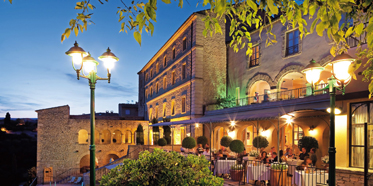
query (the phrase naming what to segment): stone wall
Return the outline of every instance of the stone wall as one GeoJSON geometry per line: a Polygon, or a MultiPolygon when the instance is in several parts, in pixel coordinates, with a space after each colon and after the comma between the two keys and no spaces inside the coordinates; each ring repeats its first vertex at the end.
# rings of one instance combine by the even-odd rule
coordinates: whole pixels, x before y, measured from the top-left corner
{"type": "MultiPolygon", "coordinates": [[[[62,173],[71,169],[77,169],[81,168],[81,161],[87,161],[84,159],[89,158],[90,130],[90,119],[71,119],[75,117],[70,115],[70,109],[68,105],[64,106],[46,109],[38,110],[38,130],[37,153],[37,176],[41,178],[43,177],[43,170],[48,167],[53,167],[53,177],[56,179],[62,173]],[[84,144],[79,144],[78,139],[79,131],[83,129],[88,131],[88,142],[84,144]]],[[[103,131],[109,131],[110,137],[110,144],[102,144],[101,140],[97,138],[96,147],[96,164],[100,167],[110,161],[109,159],[115,155],[119,158],[127,154],[128,145],[135,143],[135,131],[138,125],[139,124],[143,125],[145,135],[147,132],[147,123],[149,122],[141,121],[112,119],[108,120],[96,116],[96,125],[95,136],[102,138],[103,131]],[[126,131],[131,131],[132,135],[131,143],[123,143],[124,140],[121,140],[117,143],[113,143],[113,135],[114,131],[122,133],[122,138],[126,131]]],[[[43,181],[43,179],[38,179],[39,183],[43,181]]],[[[145,143],[148,141],[145,138],[145,143]]]]}
{"type": "MultiPolygon", "coordinates": [[[[336,184],[339,186],[360,186],[364,185],[364,173],[360,171],[347,170],[337,169],[336,172],[336,184]]],[[[368,180],[368,184],[369,186],[373,185],[373,179],[368,180]]]]}

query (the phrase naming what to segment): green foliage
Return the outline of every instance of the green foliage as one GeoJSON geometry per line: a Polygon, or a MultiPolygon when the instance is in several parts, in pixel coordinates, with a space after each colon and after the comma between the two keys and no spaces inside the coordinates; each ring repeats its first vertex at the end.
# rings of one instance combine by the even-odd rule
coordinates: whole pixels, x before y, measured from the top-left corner
{"type": "Polygon", "coordinates": [[[141,124],[139,124],[136,131],[139,132],[143,132],[143,128],[141,124]]]}
{"type": "Polygon", "coordinates": [[[232,170],[244,170],[244,166],[243,168],[242,164],[237,164],[233,165],[229,168],[232,170]]]}
{"type": "Polygon", "coordinates": [[[220,144],[225,147],[229,147],[230,143],[234,140],[230,137],[228,136],[223,136],[221,140],[220,139],[220,144]]]}
{"type": "Polygon", "coordinates": [[[298,143],[298,148],[301,150],[303,147],[306,148],[307,152],[309,152],[311,148],[319,149],[317,148],[319,148],[318,141],[317,142],[316,138],[309,136],[305,136],[301,138],[298,143]]]}
{"type": "Polygon", "coordinates": [[[197,139],[197,144],[202,144],[203,147],[206,147],[204,146],[208,143],[208,139],[204,136],[199,136],[197,139]]]}
{"type": "Polygon", "coordinates": [[[239,140],[234,140],[230,143],[229,148],[232,152],[239,153],[243,152],[245,147],[244,146],[243,142],[239,140]]]}
{"type": "Polygon", "coordinates": [[[204,156],[199,157],[194,155],[190,155],[185,157],[175,152],[165,152],[157,148],[156,148],[153,153],[146,151],[141,152],[138,160],[125,159],[122,166],[120,165],[110,171],[108,174],[103,176],[100,182],[100,186],[109,186],[126,185],[130,186],[141,185],[150,185],[154,186],[163,185],[172,185],[176,186],[187,185],[197,185],[208,186],[212,185],[221,186],[224,184],[224,179],[214,176],[208,167],[209,163],[204,156]]]}
{"type": "Polygon", "coordinates": [[[268,147],[269,143],[266,137],[262,136],[258,136],[254,138],[252,143],[255,148],[264,148],[268,147]]]}
{"type": "Polygon", "coordinates": [[[216,104],[220,107],[225,108],[229,108],[234,106],[235,104],[235,98],[230,96],[226,96],[228,97],[217,97],[216,100],[216,104]]]}
{"type": "Polygon", "coordinates": [[[167,144],[167,143],[166,139],[162,138],[161,137],[158,141],[158,145],[161,146],[166,146],[167,144]]]}
{"type": "Polygon", "coordinates": [[[192,137],[185,137],[182,142],[182,147],[189,149],[191,149],[195,147],[196,147],[196,142],[194,138],[192,137]]]}
{"type": "Polygon", "coordinates": [[[171,130],[170,126],[165,126],[163,127],[164,131],[164,137],[167,141],[167,144],[171,144],[171,130]]]}

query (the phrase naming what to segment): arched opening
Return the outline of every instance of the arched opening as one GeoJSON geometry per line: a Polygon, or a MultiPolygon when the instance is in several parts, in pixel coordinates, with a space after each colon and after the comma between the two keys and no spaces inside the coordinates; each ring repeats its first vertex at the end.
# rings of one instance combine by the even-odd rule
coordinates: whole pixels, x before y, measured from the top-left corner
{"type": "Polygon", "coordinates": [[[81,144],[88,144],[88,132],[86,130],[82,129],[80,131],[79,129],[78,136],[78,143],[81,144]]]}
{"type": "Polygon", "coordinates": [[[121,143],[122,135],[121,131],[117,130],[115,130],[113,134],[113,140],[112,138],[113,142],[113,143],[118,144],[120,144],[121,143]]]}
{"type": "Polygon", "coordinates": [[[118,159],[119,157],[117,155],[113,154],[107,154],[103,159],[103,165],[106,165],[118,159]]]}
{"type": "Polygon", "coordinates": [[[279,95],[279,99],[283,99],[287,100],[288,99],[301,98],[312,94],[311,87],[306,85],[307,81],[304,75],[298,72],[287,73],[280,81],[279,84],[279,91],[280,91],[279,95]]]}
{"type": "MultiPolygon", "coordinates": [[[[86,155],[82,157],[80,161],[80,173],[85,173],[89,171],[90,169],[90,155],[86,155]]],[[[96,169],[98,166],[98,161],[96,157],[95,165],[96,163],[96,169]]]]}
{"type": "Polygon", "coordinates": [[[253,148],[252,142],[255,137],[258,136],[258,131],[256,126],[255,125],[252,125],[245,127],[246,128],[242,131],[241,138],[243,140],[246,150],[246,152],[250,152],[253,148]]]}
{"type": "Polygon", "coordinates": [[[110,144],[111,138],[111,134],[109,130],[105,130],[102,132],[101,139],[101,143],[104,144],[110,144]]]}
{"type": "Polygon", "coordinates": [[[99,131],[95,130],[95,144],[100,144],[100,135],[99,131]]]}
{"type": "Polygon", "coordinates": [[[129,130],[126,131],[126,137],[125,135],[126,139],[125,137],[125,143],[132,143],[132,132],[129,130]]]}
{"type": "Polygon", "coordinates": [[[213,144],[215,149],[219,149],[221,148],[220,141],[223,136],[227,136],[228,134],[228,129],[220,126],[219,126],[215,128],[214,139],[214,144],[213,144]]]}
{"type": "Polygon", "coordinates": [[[249,88],[250,92],[248,102],[249,100],[249,104],[254,103],[261,103],[267,101],[268,101],[271,99],[273,99],[270,92],[270,86],[268,82],[261,80],[256,82],[250,87],[249,88]]]}

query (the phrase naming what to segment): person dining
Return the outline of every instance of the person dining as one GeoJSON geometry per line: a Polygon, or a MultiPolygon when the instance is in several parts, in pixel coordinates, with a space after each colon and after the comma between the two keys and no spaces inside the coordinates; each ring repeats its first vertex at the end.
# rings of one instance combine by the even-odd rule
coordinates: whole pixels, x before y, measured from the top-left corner
{"type": "Polygon", "coordinates": [[[283,154],[283,150],[280,150],[279,152],[279,156],[277,156],[277,154],[275,151],[272,156],[273,160],[273,162],[278,162],[278,158],[280,158],[279,161],[279,162],[283,162],[284,155],[283,154]]]}
{"type": "Polygon", "coordinates": [[[305,157],[309,157],[309,153],[308,155],[307,151],[305,147],[302,147],[302,154],[301,152],[299,156],[300,160],[305,160],[305,157]]]}
{"type": "Polygon", "coordinates": [[[267,152],[266,151],[262,151],[261,155],[259,159],[261,162],[262,163],[266,164],[269,163],[269,158],[267,156],[267,152]]]}
{"type": "Polygon", "coordinates": [[[222,159],[223,157],[223,153],[222,149],[219,149],[218,153],[216,155],[216,159],[222,159]]]}
{"type": "Polygon", "coordinates": [[[205,152],[204,150],[203,155],[208,156],[210,156],[210,153],[209,148],[205,148],[205,152]]]}
{"type": "Polygon", "coordinates": [[[310,159],[312,160],[312,164],[315,166],[317,161],[317,157],[315,153],[316,149],[315,148],[311,148],[310,153],[310,159]]]}
{"type": "Polygon", "coordinates": [[[294,158],[294,156],[293,152],[291,148],[287,148],[286,151],[285,156],[288,158],[294,158]]]}
{"type": "Polygon", "coordinates": [[[202,154],[204,151],[203,147],[202,149],[202,144],[198,144],[198,146],[197,150],[198,154],[202,154]]]}
{"type": "Polygon", "coordinates": [[[310,157],[307,156],[307,158],[306,156],[303,162],[300,166],[297,167],[298,170],[304,170],[307,166],[307,168],[312,167],[312,159],[311,161],[310,157]]]}

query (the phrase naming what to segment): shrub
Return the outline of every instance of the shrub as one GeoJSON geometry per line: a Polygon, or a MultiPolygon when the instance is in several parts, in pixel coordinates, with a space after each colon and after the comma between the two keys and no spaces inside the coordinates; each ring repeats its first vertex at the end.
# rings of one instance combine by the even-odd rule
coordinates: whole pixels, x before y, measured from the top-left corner
{"type": "Polygon", "coordinates": [[[171,144],[171,128],[169,126],[165,126],[163,127],[164,131],[164,138],[167,140],[167,144],[171,144]]]}
{"type": "Polygon", "coordinates": [[[269,144],[268,140],[266,140],[268,139],[262,136],[258,136],[254,138],[252,143],[255,148],[266,148],[269,144]]]}
{"type": "Polygon", "coordinates": [[[234,140],[230,143],[229,147],[231,151],[236,153],[240,153],[244,151],[244,145],[242,141],[238,140],[234,140]]]}
{"type": "Polygon", "coordinates": [[[318,141],[313,137],[309,136],[305,136],[299,140],[298,145],[299,149],[301,150],[303,147],[306,148],[307,152],[309,152],[311,148],[319,149],[317,148],[319,148],[318,141]]]}
{"type": "Polygon", "coordinates": [[[208,143],[208,139],[204,136],[199,136],[197,139],[197,144],[202,144],[203,147],[206,147],[204,146],[208,143]]]}
{"type": "Polygon", "coordinates": [[[227,136],[223,136],[220,142],[221,145],[225,147],[229,147],[229,146],[233,139],[231,137],[227,136]]]}
{"type": "Polygon", "coordinates": [[[167,144],[167,143],[166,139],[162,138],[161,137],[158,141],[158,145],[161,146],[166,146],[167,144]]]}
{"type": "Polygon", "coordinates": [[[213,185],[222,186],[225,181],[221,178],[213,176],[212,172],[209,169],[209,163],[204,156],[199,157],[191,155],[185,157],[175,152],[165,152],[161,149],[155,148],[153,153],[146,151],[140,152],[139,159],[135,160],[126,159],[123,161],[123,165],[119,165],[107,174],[103,176],[99,184],[103,186],[130,185],[152,185],[156,186],[161,185],[171,185],[175,186],[184,185],[213,185]]]}
{"type": "Polygon", "coordinates": [[[192,137],[187,137],[183,139],[182,143],[182,147],[189,149],[191,149],[195,147],[196,146],[196,142],[194,138],[192,137]]]}

